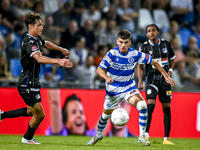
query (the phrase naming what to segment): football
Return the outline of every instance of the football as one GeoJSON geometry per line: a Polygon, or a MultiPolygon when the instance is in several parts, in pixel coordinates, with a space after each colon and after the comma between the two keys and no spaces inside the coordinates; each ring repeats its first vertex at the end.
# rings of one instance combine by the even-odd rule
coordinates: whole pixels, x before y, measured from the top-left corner
{"type": "Polygon", "coordinates": [[[119,126],[123,126],[127,124],[129,120],[129,115],[127,111],[125,109],[121,108],[118,108],[114,110],[111,115],[111,121],[114,125],[119,126]]]}

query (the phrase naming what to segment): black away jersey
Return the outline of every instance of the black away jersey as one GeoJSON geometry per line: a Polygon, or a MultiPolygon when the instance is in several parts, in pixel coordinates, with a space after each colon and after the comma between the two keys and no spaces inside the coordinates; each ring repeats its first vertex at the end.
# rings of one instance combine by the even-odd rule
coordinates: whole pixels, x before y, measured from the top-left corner
{"type": "Polygon", "coordinates": [[[42,37],[39,37],[37,38],[32,35],[28,33],[27,33],[23,40],[21,48],[21,58],[22,72],[19,78],[19,80],[17,86],[20,87],[40,87],[39,78],[40,68],[40,64],[32,57],[34,53],[39,52],[43,53],[42,52],[42,47],[45,43],[45,41],[40,38],[42,37]]]}
{"type": "MultiPolygon", "coordinates": [[[[140,46],[139,51],[146,53],[151,55],[154,61],[158,62],[163,68],[167,73],[170,67],[170,60],[173,60],[176,56],[169,42],[163,39],[159,39],[159,43],[158,44],[154,44],[149,40],[143,43],[141,47],[140,46]]],[[[152,65],[145,64],[145,74],[147,82],[148,83],[152,84],[157,81],[161,79],[162,78],[162,74],[152,65]]]]}

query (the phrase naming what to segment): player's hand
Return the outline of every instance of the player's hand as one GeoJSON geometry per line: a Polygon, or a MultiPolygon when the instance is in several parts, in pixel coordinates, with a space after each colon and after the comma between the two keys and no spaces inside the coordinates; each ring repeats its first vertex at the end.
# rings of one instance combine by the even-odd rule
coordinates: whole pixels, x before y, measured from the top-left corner
{"type": "Polygon", "coordinates": [[[71,68],[73,65],[72,61],[71,63],[69,59],[62,58],[64,59],[58,59],[58,63],[59,65],[67,68],[71,68]]]}
{"type": "Polygon", "coordinates": [[[66,49],[64,47],[62,53],[65,57],[69,57],[70,52],[66,49]]]}
{"type": "Polygon", "coordinates": [[[138,83],[138,89],[141,90],[143,89],[143,83],[144,82],[140,81],[138,83]]]}
{"type": "Polygon", "coordinates": [[[105,79],[108,84],[110,84],[114,82],[112,78],[110,77],[108,77],[105,79]]]}
{"type": "Polygon", "coordinates": [[[169,76],[165,78],[166,82],[168,83],[172,86],[176,86],[176,84],[174,80],[170,77],[169,76]]]}

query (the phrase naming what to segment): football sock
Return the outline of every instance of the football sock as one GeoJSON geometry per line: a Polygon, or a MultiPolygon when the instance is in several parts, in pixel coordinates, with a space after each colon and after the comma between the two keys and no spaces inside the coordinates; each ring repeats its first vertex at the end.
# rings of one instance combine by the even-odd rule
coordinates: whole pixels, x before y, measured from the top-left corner
{"type": "Polygon", "coordinates": [[[145,101],[139,101],[137,104],[137,108],[139,111],[139,124],[140,132],[140,136],[143,135],[145,135],[145,132],[147,124],[147,106],[145,101]]]}
{"type": "Polygon", "coordinates": [[[147,123],[146,132],[149,132],[150,124],[151,124],[152,114],[154,110],[155,106],[154,104],[148,104],[147,106],[148,116],[147,123]]]}
{"type": "Polygon", "coordinates": [[[31,128],[28,124],[28,128],[25,134],[24,133],[24,138],[28,140],[31,140],[32,139],[34,135],[36,130],[38,129],[36,128],[31,128]]]}
{"type": "Polygon", "coordinates": [[[2,119],[9,118],[14,118],[22,116],[28,116],[27,111],[27,107],[23,107],[25,108],[22,108],[14,110],[4,112],[1,116],[2,119]]]}
{"type": "Polygon", "coordinates": [[[165,133],[165,137],[169,137],[169,135],[171,127],[171,111],[170,107],[167,107],[163,109],[164,115],[164,119],[165,133]]]}
{"type": "Polygon", "coordinates": [[[111,116],[112,115],[108,115],[104,113],[103,112],[99,120],[97,132],[97,136],[101,136],[106,125],[108,120],[111,116]]]}

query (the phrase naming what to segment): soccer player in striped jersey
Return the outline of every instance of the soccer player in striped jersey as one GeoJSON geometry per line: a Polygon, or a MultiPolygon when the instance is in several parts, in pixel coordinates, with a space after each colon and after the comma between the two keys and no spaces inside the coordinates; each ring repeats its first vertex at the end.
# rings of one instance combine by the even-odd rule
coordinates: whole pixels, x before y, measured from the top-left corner
{"type": "MultiPolygon", "coordinates": [[[[164,139],[163,144],[174,145],[169,139],[169,137],[171,126],[171,115],[170,104],[172,96],[172,94],[171,85],[167,83],[159,71],[156,70],[155,67],[151,66],[152,65],[145,64],[145,71],[146,85],[145,89],[147,102],[148,118],[145,136],[148,140],[149,138],[149,130],[151,122],[152,114],[154,110],[155,106],[156,100],[157,95],[159,95],[159,99],[162,104],[164,115],[165,136],[164,139]]],[[[159,29],[155,24],[151,24],[146,27],[146,34],[149,39],[148,41],[145,41],[139,49],[140,52],[143,52],[148,54],[152,56],[152,59],[160,64],[161,66],[167,73],[171,78],[173,70],[175,64],[174,59],[176,56],[174,52],[172,47],[169,42],[165,40],[158,37],[159,33],[159,29]]],[[[143,64],[139,64],[137,69],[138,71],[138,77],[139,81],[138,86],[138,90],[143,89],[143,64]]]]}
{"type": "Polygon", "coordinates": [[[139,92],[137,88],[136,84],[134,80],[134,75],[135,71],[134,68],[137,63],[145,63],[149,64],[154,65],[157,70],[161,72],[165,79],[167,83],[172,84],[170,85],[175,86],[175,82],[168,75],[158,63],[153,60],[151,56],[145,53],[140,52],[137,50],[130,48],[131,42],[131,33],[126,30],[122,30],[118,32],[117,37],[118,37],[117,42],[118,46],[114,48],[107,52],[97,69],[98,74],[105,79],[106,85],[106,94],[102,114],[99,120],[97,132],[96,136],[91,139],[86,145],[94,145],[99,141],[103,139],[103,131],[107,123],[107,121],[110,117],[112,112],[115,108],[119,107],[119,103],[124,99],[131,105],[137,108],[139,112],[139,126],[140,134],[137,142],[144,144],[142,145],[148,146],[151,144],[145,137],[145,131],[147,123],[147,107],[146,103],[144,99],[139,92]]]}

